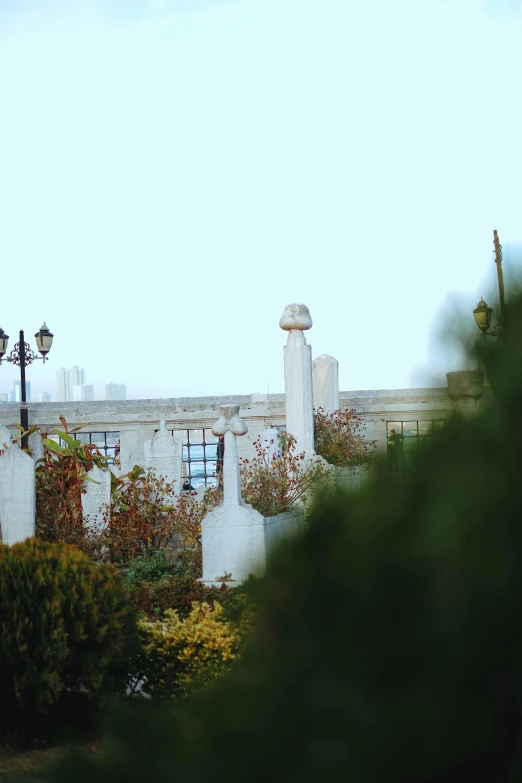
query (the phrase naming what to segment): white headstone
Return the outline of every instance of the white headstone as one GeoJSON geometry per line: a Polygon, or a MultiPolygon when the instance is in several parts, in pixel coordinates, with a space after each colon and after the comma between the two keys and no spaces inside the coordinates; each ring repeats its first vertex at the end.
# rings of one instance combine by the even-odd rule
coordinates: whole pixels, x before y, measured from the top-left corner
{"type": "Polygon", "coordinates": [[[173,485],[174,494],[179,494],[181,482],[182,444],[182,431],[173,434],[167,429],[165,420],[161,421],[159,430],[150,442],[150,446],[144,445],[146,460],[146,468],[150,468],[157,477],[164,477],[168,483],[173,485]]]}
{"type": "Polygon", "coordinates": [[[104,470],[95,465],[86,475],[90,480],[85,482],[85,493],[83,493],[81,498],[83,519],[85,527],[98,530],[105,525],[104,514],[110,506],[111,496],[111,474],[110,470],[104,470]]]}
{"type": "Polygon", "coordinates": [[[323,355],[313,360],[313,405],[316,410],[322,408],[325,414],[330,414],[340,409],[338,371],[338,362],[334,357],[327,355],[323,355]]]}
{"type": "Polygon", "coordinates": [[[212,583],[225,574],[231,574],[231,581],[242,581],[248,578],[249,573],[263,574],[266,563],[264,532],[264,517],[244,502],[241,496],[240,465],[235,436],[245,435],[248,430],[246,423],[239,417],[239,405],[227,404],[219,407],[220,417],[212,429],[213,435],[224,436],[223,485],[224,498],[222,503],[211,511],[203,520],[202,533],[203,573],[202,581],[212,583]]]}
{"type": "Polygon", "coordinates": [[[304,331],[312,327],[312,320],[307,306],[303,304],[292,304],[287,306],[279,322],[280,328],[288,332],[287,344],[284,349],[286,425],[287,432],[296,438],[296,453],[304,453],[310,458],[314,452],[313,389],[311,347],[306,342],[304,331]]]}
{"type": "Polygon", "coordinates": [[[274,427],[270,427],[261,431],[260,436],[261,447],[268,452],[268,456],[269,460],[279,457],[281,454],[281,449],[279,441],[279,430],[274,427]]]}
{"type": "Polygon", "coordinates": [[[120,465],[122,474],[126,474],[132,470],[136,464],[142,467],[147,467],[144,463],[144,441],[154,436],[154,430],[147,427],[136,429],[122,429],[120,432],[120,465]]]}
{"type": "Polygon", "coordinates": [[[28,441],[30,447],[33,453],[32,456],[35,463],[44,456],[44,450],[42,442],[42,438],[39,432],[34,432],[29,436],[28,441]]]}
{"type": "Polygon", "coordinates": [[[3,544],[12,545],[33,536],[35,531],[36,490],[34,460],[16,445],[11,444],[0,457],[0,520],[3,544]]]}
{"type": "Polygon", "coordinates": [[[12,445],[13,439],[12,433],[3,425],[0,428],[0,451],[3,451],[11,445],[12,445]]]}

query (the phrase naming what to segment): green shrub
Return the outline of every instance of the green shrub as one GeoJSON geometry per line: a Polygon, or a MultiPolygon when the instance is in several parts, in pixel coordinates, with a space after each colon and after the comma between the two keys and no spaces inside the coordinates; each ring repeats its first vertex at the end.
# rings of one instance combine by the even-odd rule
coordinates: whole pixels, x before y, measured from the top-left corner
{"type": "Polygon", "coordinates": [[[0,545],[0,725],[9,730],[24,730],[36,716],[47,714],[56,706],[66,690],[83,687],[96,694],[111,683],[115,687],[124,681],[127,659],[137,639],[135,614],[114,566],[96,564],[76,547],[29,539],[12,547],[0,545]]]}
{"type": "Polygon", "coordinates": [[[176,610],[168,609],[163,618],[152,623],[142,621],[138,624],[143,648],[136,660],[136,683],[142,683],[143,692],[157,698],[168,698],[207,688],[218,676],[229,671],[233,661],[238,653],[241,640],[233,625],[223,618],[223,608],[216,602],[213,607],[206,603],[194,602],[185,618],[180,616],[176,610]]]}
{"type": "Polygon", "coordinates": [[[218,587],[212,587],[205,585],[193,578],[185,576],[173,575],[154,581],[133,582],[129,586],[131,599],[137,612],[151,618],[156,618],[169,609],[177,610],[182,618],[189,614],[193,602],[206,602],[212,605],[217,600],[220,604],[232,590],[225,585],[218,587]]]}
{"type": "Polygon", "coordinates": [[[130,590],[142,583],[154,583],[170,576],[178,576],[190,578],[197,578],[201,573],[201,552],[200,548],[192,550],[184,549],[176,551],[166,548],[161,548],[149,556],[144,555],[136,558],[132,561],[125,575],[125,582],[130,590]]]}

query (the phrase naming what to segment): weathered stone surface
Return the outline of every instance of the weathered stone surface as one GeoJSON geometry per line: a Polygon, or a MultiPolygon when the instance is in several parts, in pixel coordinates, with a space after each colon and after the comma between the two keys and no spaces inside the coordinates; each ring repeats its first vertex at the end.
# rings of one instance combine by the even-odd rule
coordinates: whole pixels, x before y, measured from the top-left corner
{"type": "Polygon", "coordinates": [[[311,328],[313,324],[309,309],[306,305],[299,303],[295,303],[287,305],[279,322],[279,325],[281,329],[288,331],[296,329],[299,330],[306,330],[311,328]]]}
{"type": "Polygon", "coordinates": [[[456,371],[447,373],[448,389],[447,393],[450,398],[456,402],[465,398],[470,398],[477,400],[483,396],[484,390],[484,373],[480,371],[456,371]]]}
{"type": "Polygon", "coordinates": [[[84,525],[89,529],[94,529],[99,530],[104,524],[104,513],[110,505],[111,495],[111,472],[108,470],[104,470],[94,465],[93,468],[87,473],[87,477],[92,480],[84,482],[86,491],[82,496],[82,510],[84,525]]]}
{"type": "Polygon", "coordinates": [[[44,456],[44,450],[42,442],[42,438],[39,432],[34,432],[29,436],[28,441],[29,446],[33,453],[33,459],[37,468],[36,462],[44,456]]]}
{"type": "Polygon", "coordinates": [[[279,457],[281,454],[281,448],[279,442],[279,430],[276,428],[265,428],[260,434],[261,447],[268,452],[268,456],[269,460],[279,457]]]}
{"type": "Polygon", "coordinates": [[[11,445],[13,441],[13,437],[11,431],[4,426],[0,426],[0,451],[3,451],[11,445]]]}
{"type": "Polygon", "coordinates": [[[326,414],[330,414],[340,409],[338,370],[338,362],[334,357],[327,355],[323,355],[314,359],[312,368],[313,382],[313,407],[318,411],[321,407],[326,414]]]}
{"type": "Polygon", "coordinates": [[[302,330],[293,329],[288,332],[287,342],[284,351],[286,410],[286,431],[295,437],[297,442],[296,449],[297,453],[304,452],[309,458],[313,453],[314,447],[313,392],[311,347],[307,344],[302,330]]]}
{"type": "Polygon", "coordinates": [[[166,421],[162,420],[158,431],[149,443],[144,444],[145,453],[144,458],[146,463],[145,467],[153,472],[155,476],[164,478],[168,483],[173,485],[173,495],[179,494],[181,482],[182,442],[182,432],[171,433],[166,426],[166,421]]]}
{"type": "Polygon", "coordinates": [[[16,445],[11,444],[0,457],[0,520],[2,539],[2,543],[12,545],[33,536],[35,532],[35,513],[36,495],[35,472],[34,461],[16,445]]]}

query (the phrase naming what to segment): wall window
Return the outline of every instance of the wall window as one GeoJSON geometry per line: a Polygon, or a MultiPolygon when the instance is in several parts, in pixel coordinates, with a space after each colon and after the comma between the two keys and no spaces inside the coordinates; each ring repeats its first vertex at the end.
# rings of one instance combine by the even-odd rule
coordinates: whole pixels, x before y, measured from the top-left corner
{"type": "Polygon", "coordinates": [[[182,458],[182,490],[196,490],[201,486],[209,487],[218,485],[217,467],[218,449],[219,438],[213,434],[211,429],[190,429],[184,431],[182,458]]]}
{"type": "MultiPolygon", "coordinates": [[[[114,460],[116,446],[119,442],[121,433],[112,431],[108,432],[89,432],[81,431],[76,433],[72,433],[72,435],[75,440],[79,440],[87,444],[92,444],[96,445],[100,452],[110,460],[114,460]]],[[[61,445],[66,445],[63,441],[59,440],[61,445]]]]}
{"type": "Polygon", "coordinates": [[[401,474],[411,461],[412,457],[417,453],[422,444],[428,442],[432,435],[442,429],[445,423],[445,419],[410,421],[387,421],[387,446],[389,465],[392,471],[401,474]]]}

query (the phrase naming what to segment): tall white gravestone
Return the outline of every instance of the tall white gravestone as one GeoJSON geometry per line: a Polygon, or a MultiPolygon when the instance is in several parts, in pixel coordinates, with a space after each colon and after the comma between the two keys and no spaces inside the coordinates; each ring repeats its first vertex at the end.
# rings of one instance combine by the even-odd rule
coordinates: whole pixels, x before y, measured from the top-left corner
{"type": "Polygon", "coordinates": [[[311,347],[306,342],[304,331],[312,328],[312,320],[307,306],[303,304],[289,304],[285,309],[279,323],[281,329],[288,331],[287,343],[284,349],[286,417],[286,426],[287,432],[294,436],[297,442],[296,447],[297,453],[303,452],[310,458],[314,452],[313,389],[311,347]]]}
{"type": "Polygon", "coordinates": [[[223,479],[224,500],[222,504],[211,511],[205,518],[202,525],[203,581],[212,583],[225,574],[231,574],[232,581],[242,581],[248,578],[249,573],[262,574],[266,566],[263,516],[243,501],[241,495],[240,466],[236,438],[246,434],[248,430],[246,423],[239,417],[239,405],[227,404],[219,407],[220,417],[211,430],[215,436],[224,435],[223,479]]]}
{"type": "Polygon", "coordinates": [[[34,460],[16,445],[11,443],[0,457],[0,520],[2,536],[2,543],[12,545],[35,535],[35,523],[36,489],[34,460]]]}
{"type": "Polygon", "coordinates": [[[182,450],[182,431],[171,433],[166,426],[166,421],[162,420],[158,431],[150,441],[144,441],[145,468],[150,470],[157,477],[164,477],[168,483],[173,484],[173,494],[177,496],[180,492],[181,482],[182,450]]]}
{"type": "Polygon", "coordinates": [[[271,548],[283,538],[298,531],[298,522],[296,516],[289,512],[272,517],[265,517],[243,501],[241,494],[240,467],[236,438],[246,434],[248,430],[246,423],[239,417],[239,405],[227,404],[219,407],[220,417],[212,429],[214,435],[224,435],[223,484],[224,499],[222,504],[214,509],[205,517],[202,526],[203,582],[214,584],[219,577],[230,574],[230,581],[237,582],[246,580],[250,574],[261,575],[265,572],[266,564],[271,548]]]}
{"type": "Polygon", "coordinates": [[[86,475],[91,480],[85,482],[85,493],[82,494],[82,513],[84,525],[87,529],[98,530],[105,525],[104,513],[110,505],[111,497],[111,472],[108,470],[104,470],[95,465],[86,475]]]}
{"type": "Polygon", "coordinates": [[[313,405],[316,410],[322,408],[326,414],[330,414],[340,409],[338,371],[338,362],[334,357],[327,355],[323,355],[313,360],[313,405]]]}

